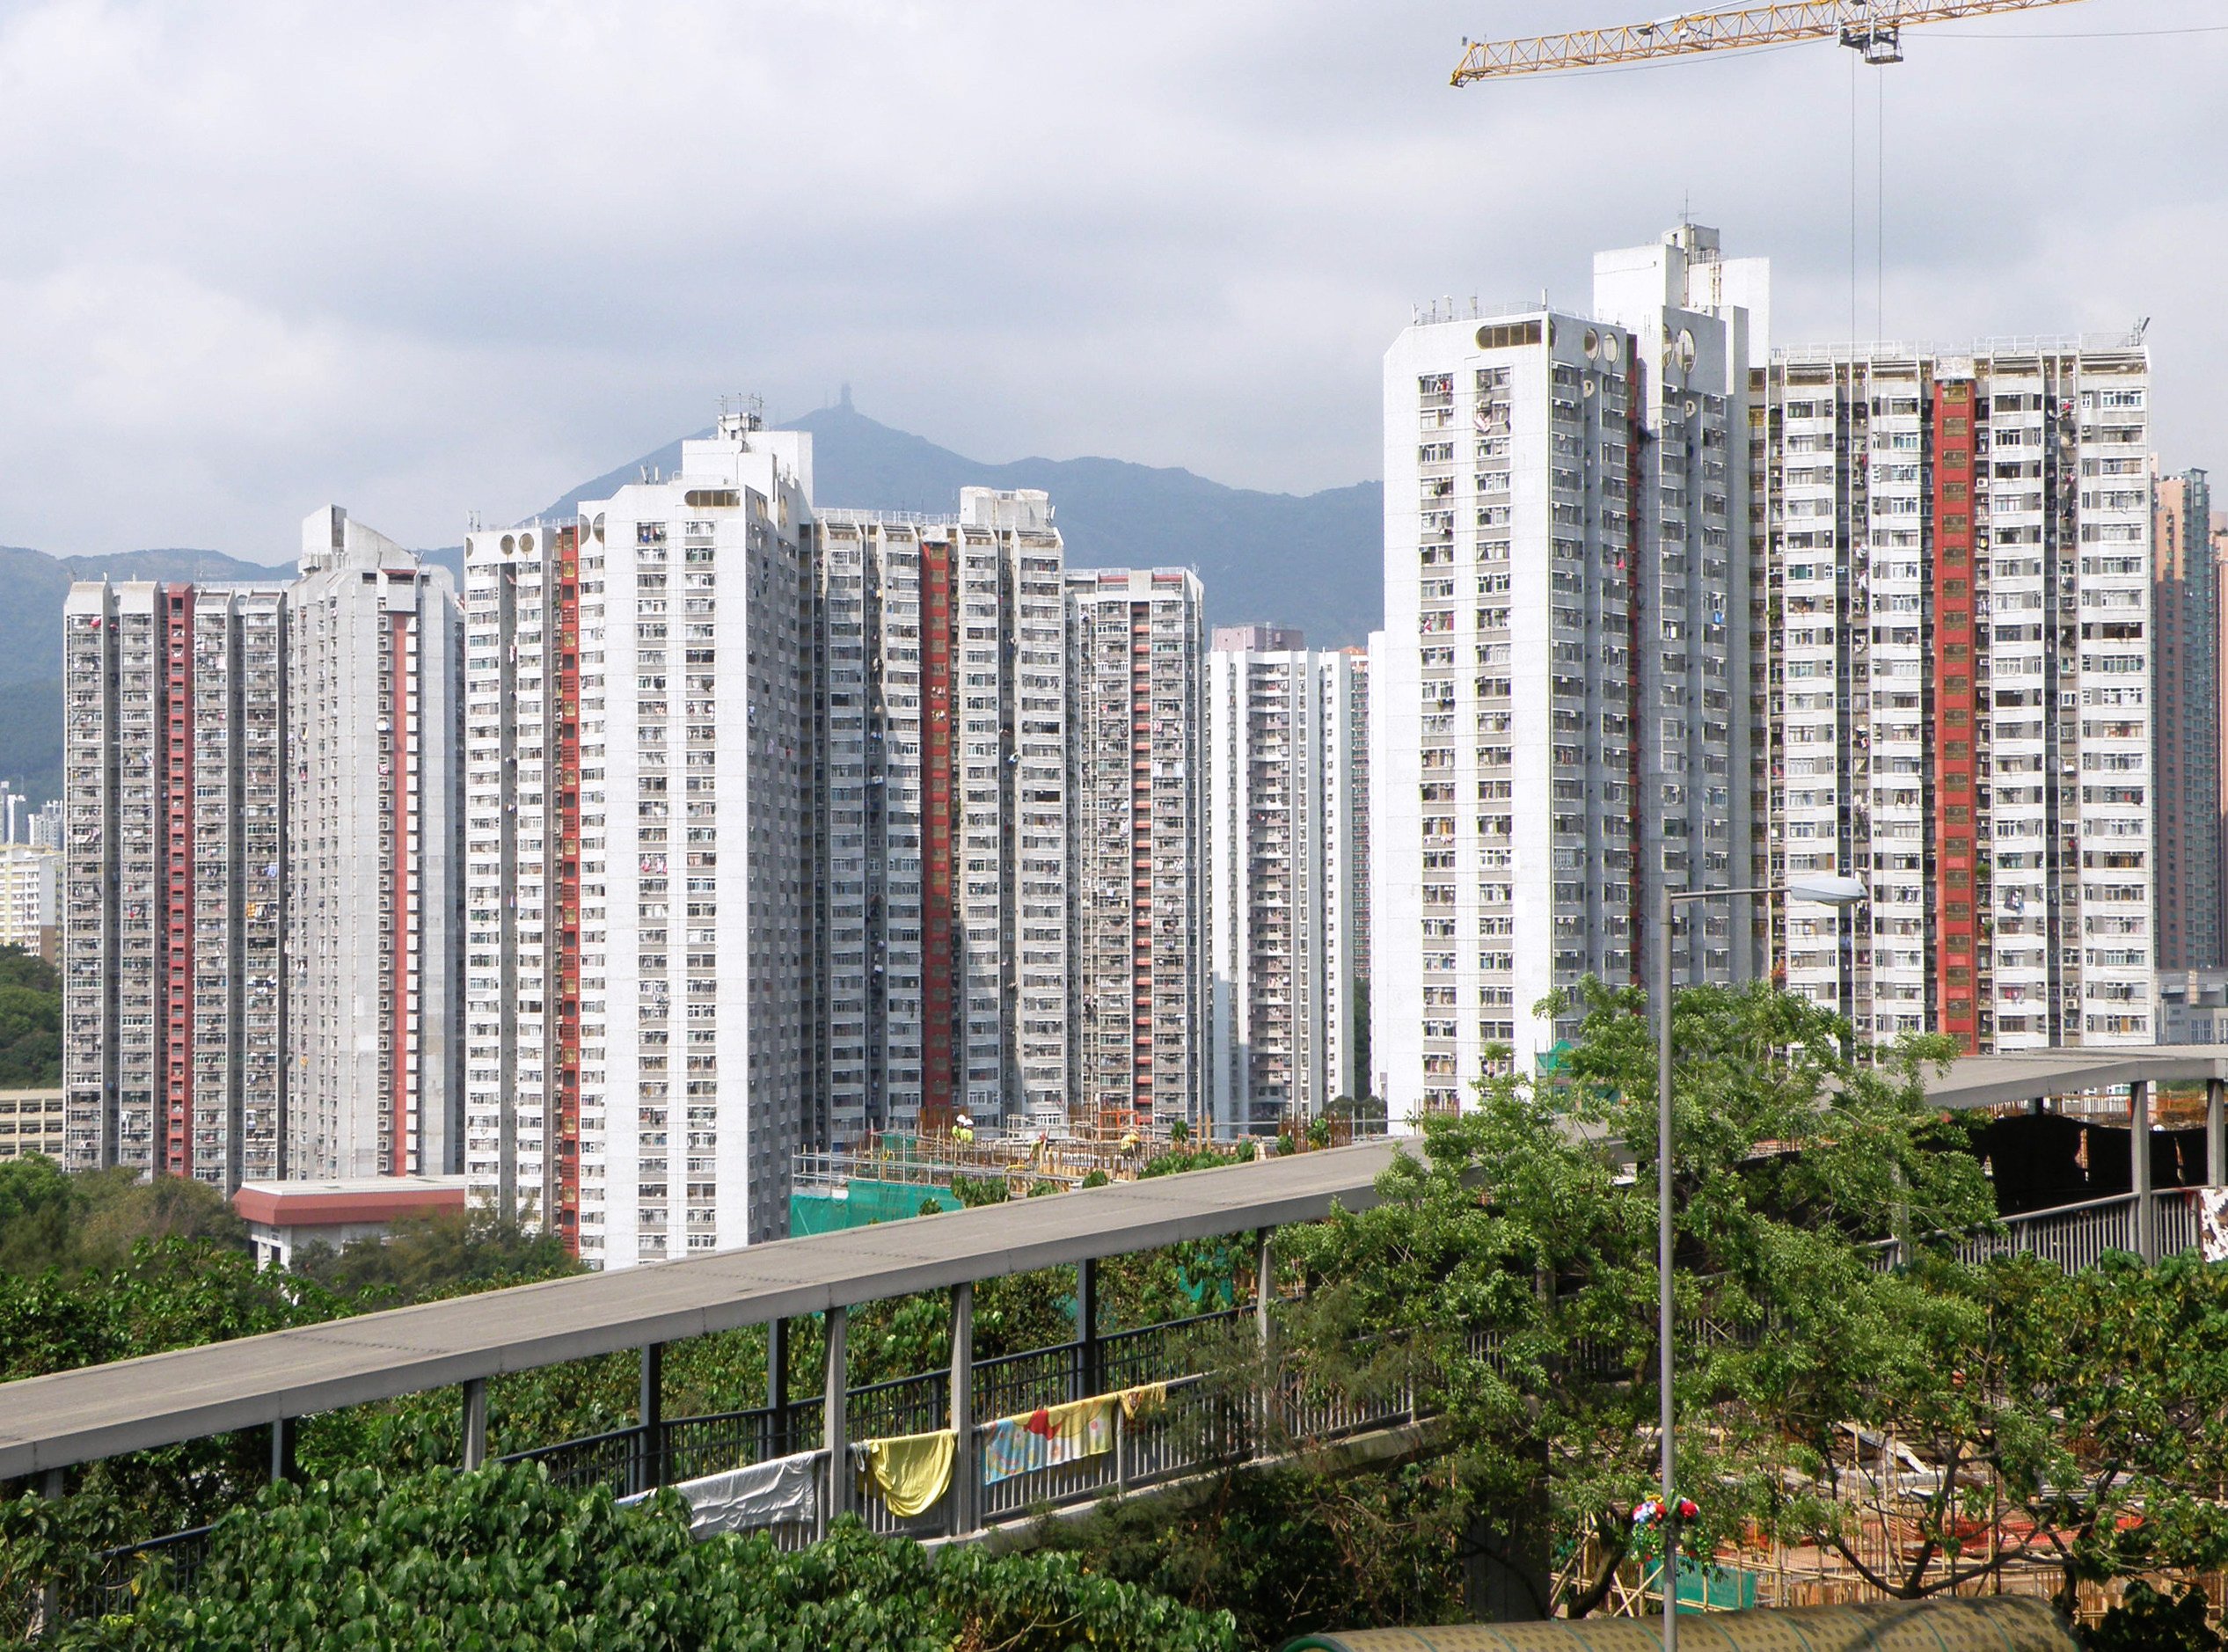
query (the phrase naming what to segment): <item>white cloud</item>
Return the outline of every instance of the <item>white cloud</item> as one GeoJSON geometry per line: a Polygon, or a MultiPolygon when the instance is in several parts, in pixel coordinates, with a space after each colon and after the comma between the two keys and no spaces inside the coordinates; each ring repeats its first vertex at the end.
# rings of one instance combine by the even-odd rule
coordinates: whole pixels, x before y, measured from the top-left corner
{"type": "MultiPolygon", "coordinates": [[[[1653,237],[1686,201],[1737,250],[1774,257],[1783,339],[1849,328],[1849,55],[1828,45],[1604,75],[1448,89],[1461,32],[1616,21],[1645,0],[1341,6],[1318,0],[1076,4],[529,0],[486,6],[19,0],[0,24],[0,541],[87,550],[183,542],[282,559],[302,512],[332,498],[399,537],[451,542],[467,509],[513,515],[704,420],[718,392],[756,388],[780,412],[802,412],[848,378],[866,411],[986,458],[1098,452],[1191,467],[1233,482],[1306,490],[1372,472],[1378,356],[1416,298],[1537,293],[1582,304],[1589,252],[1653,237]]],[[[2178,465],[2223,456],[2228,420],[2202,390],[2227,373],[2211,274],[2227,252],[2217,97],[2228,34],[2072,40],[1992,38],[2215,24],[2204,0],[2104,0],[1906,36],[1909,63],[1858,81],[1860,327],[1871,329],[1873,96],[1886,91],[1887,329],[1925,337],[2102,327],[2153,316],[2164,449],[2178,465]]]]}

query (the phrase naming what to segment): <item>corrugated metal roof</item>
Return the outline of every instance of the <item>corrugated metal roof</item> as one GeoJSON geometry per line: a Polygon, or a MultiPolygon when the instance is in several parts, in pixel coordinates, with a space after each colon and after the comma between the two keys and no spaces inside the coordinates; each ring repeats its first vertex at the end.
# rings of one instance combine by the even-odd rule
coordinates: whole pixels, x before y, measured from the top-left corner
{"type": "MultiPolygon", "coordinates": [[[[2042,1600],[2015,1597],[1991,1597],[1684,1615],[1679,1625],[1680,1642],[1692,1652],[2076,1652],[2078,1644],[2053,1611],[2042,1600]]],[[[1660,1619],[1590,1619],[1537,1623],[1345,1631],[1305,1636],[1289,1643],[1283,1652],[1661,1652],[1660,1619]]]]}

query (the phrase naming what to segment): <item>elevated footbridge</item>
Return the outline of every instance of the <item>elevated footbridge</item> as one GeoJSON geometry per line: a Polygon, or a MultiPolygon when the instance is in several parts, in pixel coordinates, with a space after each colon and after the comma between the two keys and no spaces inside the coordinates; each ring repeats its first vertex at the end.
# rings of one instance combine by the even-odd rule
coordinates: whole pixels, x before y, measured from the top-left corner
{"type": "MultiPolygon", "coordinates": [[[[1273,1231],[1375,1203],[1377,1179],[1412,1142],[1398,1138],[793,1239],[605,1274],[581,1276],[0,1385],[0,1480],[39,1476],[55,1493],[71,1466],[220,1433],[269,1427],[277,1469],[296,1418],[446,1387],[460,1390],[466,1467],[487,1458],[486,1383],[491,1377],[635,1349],[642,1363],[641,1414],[629,1429],[536,1451],[558,1473],[640,1488],[703,1468],[808,1448],[817,1456],[814,1530],[851,1497],[848,1476],[826,1470],[850,1458],[855,1427],[949,1429],[957,1443],[952,1495],[933,1522],[942,1534],[965,1534],[1015,1509],[1096,1496],[1198,1469],[1141,1433],[996,1495],[979,1476],[985,1434],[1001,1407],[1021,1410],[1136,1385],[1191,1385],[1165,1327],[1101,1338],[1094,1306],[1099,1261],[1184,1240],[1253,1235],[1260,1290],[1256,1332],[1266,1342],[1273,1231]],[[800,1400],[785,1391],[785,1360],[774,1360],[766,1407],[707,1419],[664,1419],[660,1401],[663,1347],[683,1338],[764,1324],[779,1339],[788,1320],[811,1313],[827,1316],[825,1380],[819,1396],[800,1400]],[[938,1290],[953,1293],[951,1370],[909,1380],[920,1393],[877,1400],[845,1383],[847,1310],[870,1301],[938,1290]],[[977,1363],[972,1349],[972,1290],[977,1281],[1066,1265],[1078,1268],[1079,1337],[1072,1347],[977,1363]]],[[[2113,1110],[2145,1133],[2157,1086],[2203,1086],[2206,1182],[2228,1184],[2228,1046],[2042,1051],[1964,1059],[1932,1075],[1927,1092],[1945,1109],[2045,1107],[2071,1098],[2093,1119],[2113,1110]]],[[[2128,1193],[2024,1217],[1974,1246],[2036,1250],[2078,1268],[2108,1247],[2151,1257],[2195,1244],[2195,1218],[2181,1192],[2151,1188],[2148,1153],[2136,1151],[2128,1193]]],[[[1287,1418],[1291,1431],[1327,1436],[1415,1420],[1412,1395],[1377,1407],[1287,1418]]]]}

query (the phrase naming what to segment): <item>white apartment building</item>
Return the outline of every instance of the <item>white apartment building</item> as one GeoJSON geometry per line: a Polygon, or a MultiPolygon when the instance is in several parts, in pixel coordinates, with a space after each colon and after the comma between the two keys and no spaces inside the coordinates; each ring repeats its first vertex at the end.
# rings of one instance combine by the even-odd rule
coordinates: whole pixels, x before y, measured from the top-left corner
{"type": "Polygon", "coordinates": [[[287,944],[289,1079],[286,1174],[297,1178],[442,1173],[451,1170],[460,1145],[462,1051],[453,1022],[457,999],[460,643],[457,602],[449,574],[329,506],[304,520],[299,577],[289,589],[287,944]]]}
{"type": "Polygon", "coordinates": [[[785,1232],[791,1157],[816,1112],[815,668],[809,436],[760,429],[754,415],[726,414],[714,438],[686,442],[679,471],[582,505],[576,537],[540,525],[471,533],[466,542],[466,1176],[472,1189],[522,1200],[530,1194],[588,1262],[609,1268],[744,1244],[785,1232]]]}
{"type": "Polygon", "coordinates": [[[288,647],[283,585],[75,584],[64,603],[63,1052],[69,1165],[194,1176],[229,1189],[244,1179],[282,1174],[288,1100],[284,731],[288,647]]]}
{"type": "Polygon", "coordinates": [[[1333,1100],[1365,1093],[1360,1012],[1362,911],[1356,897],[1366,884],[1367,665],[1358,652],[1308,651],[1298,633],[1257,625],[1214,628],[1207,665],[1207,923],[1209,992],[1206,1071],[1209,1113],[1216,1137],[1275,1134],[1282,1124],[1319,1117],[1333,1100]]]}
{"type": "MultiPolygon", "coordinates": [[[[1646,389],[1632,399],[1646,439],[1635,445],[1632,565],[1636,571],[1633,693],[1641,767],[1633,816],[1640,903],[1634,912],[1636,973],[1646,977],[1661,890],[1760,886],[1764,881],[1768,778],[1764,764],[1766,541],[1749,509],[1755,493],[1749,441],[1754,370],[1768,358],[1769,260],[1723,259],[1717,230],[1684,223],[1651,245],[1596,255],[1594,308],[1634,335],[1646,389]]],[[[1684,906],[1674,917],[1673,970],[1678,983],[1751,981],[1763,954],[1766,913],[1760,905],[1728,902],[1684,906]]]]}
{"type": "Polygon", "coordinates": [[[840,1146],[875,1129],[941,1130],[962,1113],[978,1126],[1064,1125],[1068,1103],[1066,806],[1063,548],[1045,493],[964,488],[956,518],[823,509],[818,513],[822,724],[821,737],[822,1107],[809,1138],[840,1146]]]}
{"type": "Polygon", "coordinates": [[[1753,450],[1771,469],[1772,874],[1833,867],[1869,880],[1870,904],[1848,916],[1795,908],[1773,937],[1789,988],[1852,1016],[1860,1039],[1943,1031],[1975,1050],[2151,1041],[2153,1027],[2151,662],[2146,353],[2139,339],[2007,340],[1955,352],[1890,343],[1776,351],[1753,450]]]}
{"type": "Polygon", "coordinates": [[[60,850],[12,842],[0,845],[0,947],[15,947],[59,964],[60,850]]]}
{"type": "Polygon", "coordinates": [[[1067,578],[1068,792],[1070,801],[1070,1114],[1080,1128],[1116,1136],[1180,1122],[1194,1128],[1207,1123],[1204,1070],[1206,1033],[1202,727],[1206,645],[1201,581],[1187,570],[1070,570],[1067,578]]]}
{"type": "MultiPolygon", "coordinates": [[[[582,574],[578,527],[537,524],[467,534],[464,579],[464,923],[465,1173],[473,1197],[538,1218],[579,1252],[581,1200],[581,680],[582,574]]],[[[605,651],[598,647],[598,701],[610,698],[605,651]]],[[[605,588],[599,555],[596,587],[599,639],[605,588]]]]}
{"type": "MultiPolygon", "coordinates": [[[[1648,917],[1660,888],[1742,887],[1755,873],[1750,553],[1741,432],[1768,279],[1761,261],[1722,261],[1714,232],[1687,224],[1650,246],[1597,259],[1595,318],[1538,308],[1487,315],[1421,314],[1386,356],[1386,622],[1371,654],[1371,1063],[1395,1122],[1454,1107],[1495,1059],[1531,1070],[1574,1029],[1574,1020],[1544,1012],[1591,975],[1623,985],[1646,971],[1648,917]]],[[[1739,979],[1752,965],[1748,915],[1707,907],[1681,918],[1674,960],[1679,979],[1739,979]]]]}

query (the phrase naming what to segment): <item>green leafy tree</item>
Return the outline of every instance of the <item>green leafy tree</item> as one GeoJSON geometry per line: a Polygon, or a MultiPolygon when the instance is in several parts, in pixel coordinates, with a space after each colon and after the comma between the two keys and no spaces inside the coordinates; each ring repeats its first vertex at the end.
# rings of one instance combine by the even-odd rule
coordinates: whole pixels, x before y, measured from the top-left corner
{"type": "MultiPolygon", "coordinates": [[[[1465,1544],[1538,1590],[1552,1558],[1592,1537],[1598,1560],[1562,1603],[1578,1614],[1598,1605],[1635,1539],[1631,1511],[1655,1488],[1655,1047],[1640,997],[1589,983],[1580,1000],[1583,1023],[1551,1084],[1508,1072],[1482,1082],[1472,1111],[1428,1123],[1421,1157],[1403,1156],[1384,1178],[1377,1207],[1291,1234],[1284,1247],[1314,1287],[1290,1324],[1297,1362],[1315,1379],[1364,1387],[1405,1378],[1442,1408],[1465,1544]]],[[[1685,1484],[1701,1489],[1698,1541],[1705,1546],[1778,1512],[1785,1473],[1816,1468],[1800,1444],[1839,1422],[1880,1342],[1896,1331],[1859,1244],[1898,1227],[1926,1232],[1983,1218],[1990,1206],[1977,1165],[1939,1146],[1919,1076],[1934,1046],[1913,1045],[1862,1066],[1845,1056],[1846,1025],[1801,999],[1768,991],[1698,988],[1677,998],[1675,1168],[1679,1335],[1676,1359],[1685,1484]]]]}
{"type": "Polygon", "coordinates": [[[310,1246],[296,1256],[293,1271],[352,1296],[384,1290],[398,1302],[408,1303],[529,1283],[583,1271],[581,1262],[568,1254],[560,1238],[525,1218],[503,1214],[489,1201],[468,1209],[423,1213],[398,1218],[386,1238],[362,1236],[336,1251],[321,1245],[310,1246]]]}
{"type": "Polygon", "coordinates": [[[18,1275],[40,1272],[72,1252],[73,1224],[80,1210],[71,1179],[55,1161],[37,1154],[0,1162],[0,1274],[18,1275]]]}
{"type": "Polygon", "coordinates": [[[2122,1600],[2082,1637],[2090,1652],[2219,1652],[2224,1638],[2210,1623],[2209,1604],[2202,1590],[2192,1585],[2177,1598],[2139,1581],[2130,1586],[2122,1600]]]}
{"type": "Polygon", "coordinates": [[[246,1254],[246,1230],[215,1188],[190,1179],[162,1176],[147,1181],[128,1168],[66,1173],[44,1158],[32,1156],[0,1164],[0,1273],[27,1276],[57,1268],[67,1276],[126,1267],[141,1241],[195,1240],[246,1254]]]}
{"type": "Polygon", "coordinates": [[[878,1539],[848,1518],[808,1552],[784,1554],[765,1537],[690,1540],[683,1504],[668,1491],[639,1512],[617,1509],[608,1493],[565,1494],[532,1467],[498,1466],[473,1474],[434,1473],[398,1479],[362,1468],[307,1488],[277,1487],[220,1526],[208,1562],[190,1594],[174,1590],[158,1566],[148,1574],[134,1610],[80,1626],[76,1642],[87,1648],[376,1646],[392,1648],[480,1648],[491,1652],[588,1646],[629,1652],[814,1646],[895,1652],[970,1648],[1046,1652],[1091,1644],[1152,1652],[1222,1652],[1234,1644],[1229,1615],[1195,1611],[1056,1555],[996,1555],[961,1547],[933,1556],[910,1540],[878,1539]]]}
{"type": "Polygon", "coordinates": [[[59,974],[54,967],[18,947],[0,947],[0,1089],[54,1089],[62,1084],[62,995],[59,974]]]}
{"type": "Polygon", "coordinates": [[[2005,1257],[1975,1268],[1938,1256],[1877,1288],[1893,1305],[1896,1333],[1875,1342],[1871,1361],[1842,1404],[1868,1442],[1893,1442],[1909,1458],[1861,1447],[1850,1429],[1808,1443],[1823,1466],[1819,1494],[1796,1502],[1779,1524],[1835,1548],[1875,1586],[1897,1597],[1919,1598],[1962,1588],[2009,1566],[2058,1566],[2070,1610],[2076,1583],[2163,1571],[2192,1574],[2228,1565],[2228,1511],[2219,1501],[2228,1477],[2228,1371],[2217,1354],[2228,1318],[2228,1268],[2183,1255],[2151,1268],[2125,1254],[2107,1254],[2098,1266],[2071,1276],[2035,1257],[2005,1257]],[[1856,1540],[1861,1524],[1893,1518],[1905,1535],[1891,1568],[1856,1540]]]}
{"type": "Polygon", "coordinates": [[[1108,1503],[1082,1520],[1047,1519],[1033,1535],[1045,1547],[1073,1553],[1090,1568],[1199,1609],[1221,1608],[1234,1615],[1240,1646],[1271,1652],[1299,1634],[1342,1626],[1388,1626],[1462,1620],[1463,1582],[1444,1469],[1429,1464],[1333,1480],[1315,1478],[1301,1468],[1252,1469],[1217,1476],[1190,1498],[1159,1497],[1108,1503]]]}

